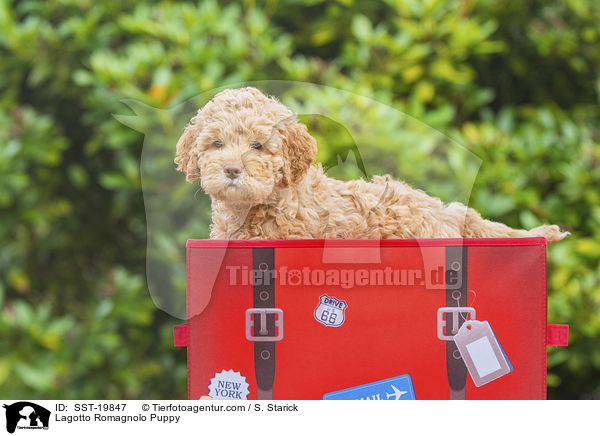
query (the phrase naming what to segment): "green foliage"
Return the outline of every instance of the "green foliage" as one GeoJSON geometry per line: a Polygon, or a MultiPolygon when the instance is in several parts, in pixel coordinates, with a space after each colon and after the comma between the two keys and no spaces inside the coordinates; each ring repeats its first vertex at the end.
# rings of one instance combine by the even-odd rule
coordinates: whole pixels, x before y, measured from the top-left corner
{"type": "MultiPolygon", "coordinates": [[[[298,80],[339,88],[374,99],[382,104],[356,100],[358,112],[347,111],[336,91],[283,92],[282,100],[306,114],[319,113],[337,116],[304,118],[320,143],[319,159],[338,177],[361,177],[358,167],[337,162],[357,142],[368,173],[389,172],[424,187],[445,200],[466,200],[476,173],[469,203],[486,216],[520,228],[555,222],[573,233],[566,241],[549,245],[549,320],[571,324],[571,346],[549,350],[549,395],[553,398],[600,398],[600,197],[600,75],[600,3],[583,0],[518,1],[514,0],[387,0],[382,2],[299,0],[173,2],[169,1],[0,0],[0,337],[0,391],[5,397],[106,398],[185,398],[185,351],[172,349],[171,326],[179,321],[156,309],[146,286],[146,226],[139,165],[146,125],[131,129],[111,115],[129,111],[120,100],[129,98],[165,110],[213,88],[258,80],[298,80]],[[439,156],[452,143],[444,134],[467,148],[439,156]],[[398,109],[415,118],[398,117],[398,109]]],[[[174,115],[166,111],[153,118],[167,146],[174,148],[188,109],[174,115]]],[[[182,229],[155,238],[167,254],[164,261],[176,264],[183,258],[182,229]]],[[[205,212],[196,216],[194,237],[206,237],[208,216],[205,212]]],[[[175,191],[168,206],[175,208],[188,191],[175,191]]]]}

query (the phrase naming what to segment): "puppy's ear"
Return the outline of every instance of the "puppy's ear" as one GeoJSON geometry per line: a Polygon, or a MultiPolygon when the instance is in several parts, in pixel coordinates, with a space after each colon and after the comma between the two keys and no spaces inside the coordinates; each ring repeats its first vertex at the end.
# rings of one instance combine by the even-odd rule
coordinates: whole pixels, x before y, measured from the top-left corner
{"type": "Polygon", "coordinates": [[[192,183],[200,177],[200,172],[198,166],[198,157],[193,151],[196,139],[199,132],[199,128],[194,117],[186,127],[176,146],[176,155],[174,161],[176,165],[176,170],[186,173],[186,181],[192,183]]]}
{"type": "Polygon", "coordinates": [[[298,122],[295,117],[279,122],[278,129],[282,141],[282,145],[284,162],[282,185],[285,187],[297,184],[304,176],[310,167],[314,162],[317,151],[317,147],[316,140],[309,134],[305,125],[298,122]]]}

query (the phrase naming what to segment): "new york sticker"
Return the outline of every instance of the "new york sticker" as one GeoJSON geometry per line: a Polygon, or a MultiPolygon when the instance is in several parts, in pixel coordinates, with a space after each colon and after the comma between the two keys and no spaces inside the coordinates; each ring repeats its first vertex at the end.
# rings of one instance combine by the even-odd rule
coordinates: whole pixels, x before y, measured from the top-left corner
{"type": "Polygon", "coordinates": [[[231,370],[224,370],[214,375],[209,386],[209,398],[216,400],[245,400],[249,394],[249,386],[246,381],[246,377],[242,376],[239,372],[231,370]]]}
{"type": "Polygon", "coordinates": [[[407,373],[399,376],[381,380],[340,390],[327,393],[323,395],[323,400],[416,400],[411,378],[407,373]]]}

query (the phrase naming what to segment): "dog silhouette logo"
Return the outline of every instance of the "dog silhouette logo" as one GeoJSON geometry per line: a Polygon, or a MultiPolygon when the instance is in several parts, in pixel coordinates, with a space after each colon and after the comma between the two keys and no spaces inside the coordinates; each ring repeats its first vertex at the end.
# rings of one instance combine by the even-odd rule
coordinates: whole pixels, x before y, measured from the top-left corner
{"type": "Polygon", "coordinates": [[[51,412],[43,407],[31,402],[21,401],[23,402],[17,402],[10,405],[2,405],[6,410],[6,428],[9,433],[14,433],[17,428],[22,429],[48,429],[51,412]]]}

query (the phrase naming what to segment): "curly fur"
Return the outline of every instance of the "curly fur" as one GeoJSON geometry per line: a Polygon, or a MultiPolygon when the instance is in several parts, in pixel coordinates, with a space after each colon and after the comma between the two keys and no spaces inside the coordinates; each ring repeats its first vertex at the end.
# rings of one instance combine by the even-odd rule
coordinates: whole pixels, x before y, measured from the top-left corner
{"type": "Polygon", "coordinates": [[[542,236],[551,241],[562,240],[566,235],[555,225],[545,225],[529,230],[515,230],[503,224],[483,219],[478,212],[460,203],[448,204],[389,176],[375,176],[371,182],[356,180],[345,182],[328,177],[319,164],[314,164],[317,147],[314,139],[291,111],[273,97],[267,97],[256,88],[228,89],[218,94],[194,115],[178,143],[175,161],[177,169],[185,173],[187,181],[192,182],[200,178],[202,188],[212,199],[212,215],[211,238],[218,239],[351,238],[504,237],[542,236]],[[233,180],[225,176],[223,167],[229,163],[242,167],[241,176],[233,180]],[[259,150],[250,145],[257,142],[263,145],[259,150]],[[217,149],[215,141],[223,145],[217,149]]]}

